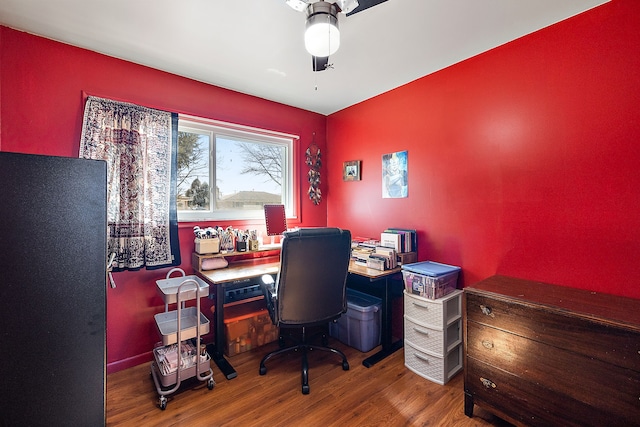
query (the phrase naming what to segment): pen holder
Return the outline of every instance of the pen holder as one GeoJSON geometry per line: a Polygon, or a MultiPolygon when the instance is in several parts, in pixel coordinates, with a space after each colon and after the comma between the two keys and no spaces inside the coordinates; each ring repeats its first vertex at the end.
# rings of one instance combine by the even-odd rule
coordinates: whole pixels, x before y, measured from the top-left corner
{"type": "Polygon", "coordinates": [[[236,244],[236,251],[241,252],[247,251],[247,246],[248,246],[246,241],[237,241],[236,244]]]}
{"type": "Polygon", "coordinates": [[[234,250],[234,238],[233,234],[229,232],[226,232],[221,235],[220,249],[222,253],[226,253],[231,252],[234,250]]]}
{"type": "Polygon", "coordinates": [[[249,240],[248,242],[250,251],[255,251],[259,250],[259,241],[257,240],[249,240]]]}

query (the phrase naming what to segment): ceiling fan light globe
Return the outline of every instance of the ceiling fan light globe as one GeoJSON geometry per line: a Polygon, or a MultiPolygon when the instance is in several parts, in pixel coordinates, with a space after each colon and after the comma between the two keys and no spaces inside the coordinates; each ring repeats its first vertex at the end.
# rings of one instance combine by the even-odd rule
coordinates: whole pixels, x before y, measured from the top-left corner
{"type": "Polygon", "coordinates": [[[340,43],[340,32],[337,26],[337,19],[327,15],[314,15],[308,19],[304,38],[306,50],[312,55],[318,57],[327,57],[335,53],[339,49],[340,43]]]}

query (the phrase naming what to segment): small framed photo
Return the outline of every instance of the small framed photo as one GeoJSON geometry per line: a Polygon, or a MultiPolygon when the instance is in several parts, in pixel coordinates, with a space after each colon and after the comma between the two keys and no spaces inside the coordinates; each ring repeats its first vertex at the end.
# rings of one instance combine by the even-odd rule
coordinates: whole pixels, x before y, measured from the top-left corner
{"type": "Polygon", "coordinates": [[[354,161],[348,161],[344,162],[343,171],[343,181],[357,181],[361,180],[361,160],[356,160],[354,161]]]}

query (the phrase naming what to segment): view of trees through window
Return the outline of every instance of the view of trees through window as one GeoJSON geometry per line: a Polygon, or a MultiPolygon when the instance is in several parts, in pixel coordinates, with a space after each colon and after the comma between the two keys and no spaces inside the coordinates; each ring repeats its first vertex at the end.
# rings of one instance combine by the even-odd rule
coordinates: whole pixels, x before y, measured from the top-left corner
{"type": "Polygon", "coordinates": [[[263,204],[287,204],[290,199],[288,193],[290,186],[289,168],[291,144],[261,135],[254,136],[233,132],[226,132],[201,126],[192,128],[182,125],[179,130],[178,139],[178,167],[177,198],[179,219],[185,220],[227,218],[257,218],[263,216],[263,204]]]}
{"type": "Polygon", "coordinates": [[[209,170],[209,136],[196,133],[186,132],[180,131],[178,135],[178,154],[177,158],[178,166],[178,210],[199,209],[210,209],[209,170]]]}

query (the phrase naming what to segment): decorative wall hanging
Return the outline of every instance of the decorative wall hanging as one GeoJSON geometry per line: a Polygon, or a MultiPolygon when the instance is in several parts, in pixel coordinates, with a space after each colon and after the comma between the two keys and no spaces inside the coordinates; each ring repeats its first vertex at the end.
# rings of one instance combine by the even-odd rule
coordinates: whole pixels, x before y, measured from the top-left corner
{"type": "Polygon", "coordinates": [[[406,198],[408,195],[408,151],[404,151],[382,155],[382,194],[383,198],[406,198]]]}
{"type": "Polygon", "coordinates": [[[313,141],[312,143],[305,152],[306,156],[306,164],[310,169],[308,173],[308,179],[310,186],[308,191],[309,199],[317,206],[321,201],[320,179],[321,157],[321,153],[319,148],[313,141]]]}
{"type": "Polygon", "coordinates": [[[343,181],[359,181],[361,178],[360,167],[361,161],[357,160],[355,161],[348,161],[344,162],[343,169],[343,181]]]}
{"type": "Polygon", "coordinates": [[[113,271],[161,268],[181,264],[175,194],[171,189],[175,189],[177,173],[176,161],[178,128],[178,114],[91,96],[86,100],[79,153],[79,157],[106,161],[108,180],[107,194],[108,242],[108,254],[116,254],[109,264],[113,266],[113,271]]]}

